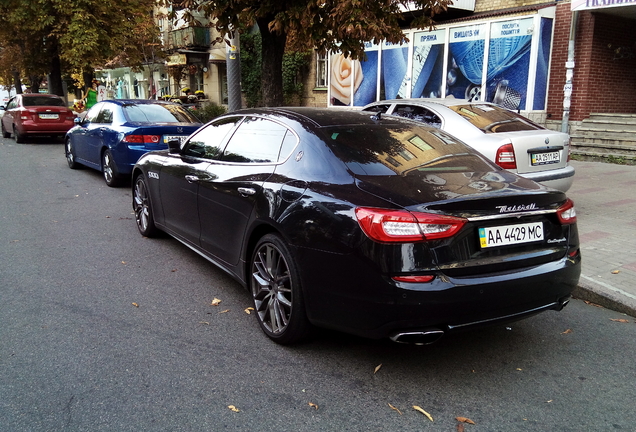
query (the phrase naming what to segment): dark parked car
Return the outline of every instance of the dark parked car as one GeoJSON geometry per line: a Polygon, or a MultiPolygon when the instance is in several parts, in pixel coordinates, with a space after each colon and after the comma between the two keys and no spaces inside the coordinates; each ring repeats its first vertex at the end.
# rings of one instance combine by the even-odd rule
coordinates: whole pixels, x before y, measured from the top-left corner
{"type": "Polygon", "coordinates": [[[88,111],[83,119],[76,119],[77,125],[68,131],[65,140],[65,153],[69,167],[74,169],[82,165],[102,171],[107,186],[117,186],[130,176],[133,167],[141,155],[152,150],[165,149],[169,140],[183,140],[201,126],[199,120],[188,111],[178,104],[153,100],[108,100],[97,103],[88,111]]]}
{"type": "Polygon", "coordinates": [[[169,150],[148,153],[139,160],[133,171],[133,207],[139,232],[146,237],[164,230],[230,274],[250,290],[259,323],[268,337],[283,345],[304,339],[312,325],[331,328],[371,338],[389,338],[401,342],[427,343],[448,332],[485,324],[516,320],[549,309],[560,310],[568,301],[580,275],[580,254],[574,206],[564,193],[543,186],[502,169],[447,133],[412,121],[360,112],[309,108],[281,108],[238,111],[213,120],[182,143],[171,141],[169,150]]]}
{"type": "Polygon", "coordinates": [[[28,136],[53,136],[61,139],[74,124],[74,114],[66,105],[64,101],[60,96],[47,94],[28,93],[15,95],[8,102],[1,120],[2,136],[7,139],[12,133],[17,143],[23,143],[28,136]]]}

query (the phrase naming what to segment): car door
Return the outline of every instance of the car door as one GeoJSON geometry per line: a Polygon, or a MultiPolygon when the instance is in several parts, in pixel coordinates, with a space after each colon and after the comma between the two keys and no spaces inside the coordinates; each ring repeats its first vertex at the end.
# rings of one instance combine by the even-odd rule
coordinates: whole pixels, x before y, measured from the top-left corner
{"type": "Polygon", "coordinates": [[[5,129],[4,130],[9,133],[13,134],[14,117],[16,113],[17,103],[17,98],[13,97],[8,101],[5,112],[2,118],[3,125],[5,129]]]}
{"type": "Polygon", "coordinates": [[[214,122],[199,130],[186,141],[179,153],[169,155],[166,159],[162,168],[159,181],[162,199],[162,207],[165,226],[174,234],[194,245],[199,246],[199,240],[201,231],[198,206],[198,190],[201,182],[207,182],[210,174],[207,169],[211,161],[220,160],[228,136],[242,117],[236,116],[214,122]]]}
{"type": "Polygon", "coordinates": [[[199,193],[199,212],[201,223],[201,248],[228,264],[235,265],[239,262],[244,237],[255,203],[259,200],[267,200],[271,201],[272,197],[263,196],[263,183],[272,175],[281,156],[287,156],[288,152],[281,152],[281,148],[293,148],[298,140],[295,134],[285,126],[277,122],[256,116],[248,116],[238,127],[230,139],[220,160],[212,162],[207,169],[208,175],[204,181],[200,182],[199,193]]]}
{"type": "Polygon", "coordinates": [[[97,160],[91,151],[95,151],[91,146],[91,138],[92,130],[96,128],[95,123],[103,104],[97,104],[88,111],[80,124],[80,127],[73,130],[71,138],[75,148],[76,156],[79,162],[84,163],[98,169],[101,167],[99,165],[101,162],[98,155],[97,160]]]}

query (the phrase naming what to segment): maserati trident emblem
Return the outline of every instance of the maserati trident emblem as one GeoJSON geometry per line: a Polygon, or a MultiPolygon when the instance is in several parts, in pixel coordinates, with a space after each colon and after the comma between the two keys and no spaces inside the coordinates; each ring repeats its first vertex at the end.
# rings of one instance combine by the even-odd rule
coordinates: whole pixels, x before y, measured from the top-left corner
{"type": "Polygon", "coordinates": [[[508,213],[515,212],[532,210],[536,209],[536,203],[530,203],[532,204],[522,205],[524,204],[519,205],[507,206],[496,206],[497,209],[499,209],[500,213],[508,213]]]}
{"type": "Polygon", "coordinates": [[[183,133],[183,128],[181,127],[177,127],[177,132],[179,133],[183,133]]]}

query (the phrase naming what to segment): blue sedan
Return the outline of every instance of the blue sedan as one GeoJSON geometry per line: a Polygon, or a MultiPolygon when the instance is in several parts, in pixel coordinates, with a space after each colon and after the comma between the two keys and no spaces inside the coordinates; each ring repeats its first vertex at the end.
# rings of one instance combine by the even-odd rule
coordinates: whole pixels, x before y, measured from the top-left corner
{"type": "Polygon", "coordinates": [[[97,103],[89,110],[83,119],[76,119],[76,124],[65,136],[65,154],[70,169],[76,169],[85,166],[101,171],[108,186],[115,187],[120,185],[129,177],[136,162],[145,153],[152,150],[168,149],[168,141],[175,140],[182,141],[201,126],[200,121],[180,104],[153,100],[108,100],[97,103]]]}

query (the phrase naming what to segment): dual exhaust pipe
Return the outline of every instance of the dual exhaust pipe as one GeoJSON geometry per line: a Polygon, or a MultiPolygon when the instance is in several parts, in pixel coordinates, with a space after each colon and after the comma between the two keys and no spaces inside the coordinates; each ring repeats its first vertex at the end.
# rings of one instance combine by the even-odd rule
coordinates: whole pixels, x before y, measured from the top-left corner
{"type": "Polygon", "coordinates": [[[426,330],[416,331],[412,331],[400,332],[393,334],[390,338],[393,342],[401,343],[419,345],[427,345],[432,344],[438,341],[445,333],[442,329],[427,329],[426,330]]]}

